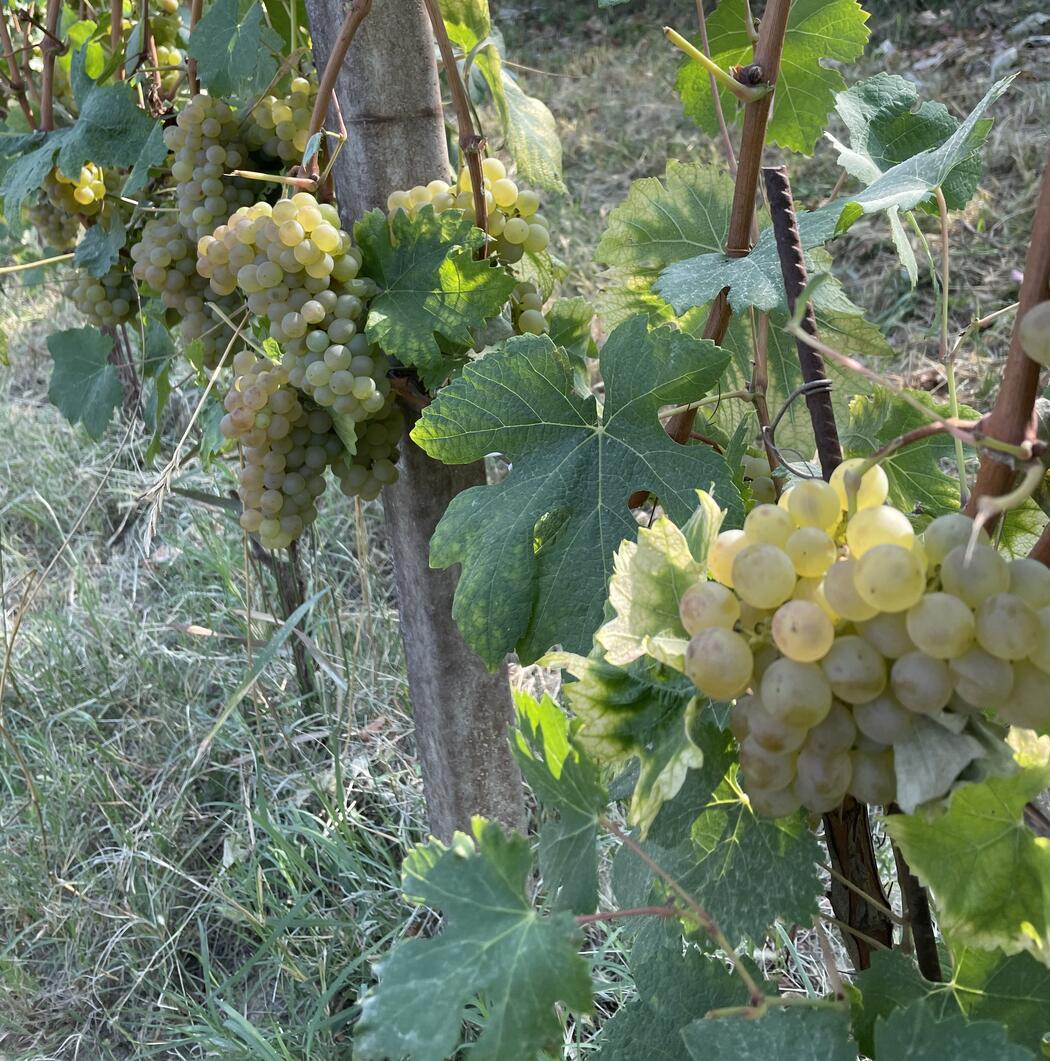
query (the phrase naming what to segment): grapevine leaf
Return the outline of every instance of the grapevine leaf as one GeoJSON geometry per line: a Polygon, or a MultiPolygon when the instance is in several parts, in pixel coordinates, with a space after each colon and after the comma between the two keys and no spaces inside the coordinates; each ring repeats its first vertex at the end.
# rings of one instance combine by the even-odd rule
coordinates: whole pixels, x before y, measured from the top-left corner
{"type": "Polygon", "coordinates": [[[168,150],[163,137],[163,126],[158,122],[151,131],[138,157],[134,162],[121,193],[126,196],[132,196],[145,188],[149,180],[149,172],[150,168],[162,165],[167,157],[168,150]]]}
{"type": "MultiPolygon", "coordinates": [[[[835,108],[845,124],[849,134],[849,148],[829,133],[824,135],[839,149],[839,164],[852,176],[867,184],[873,183],[887,170],[921,152],[941,146],[957,129],[958,123],[943,104],[925,99],[917,108],[918,95],[915,85],[902,77],[881,72],[854,85],[837,95],[835,108]]],[[[949,209],[963,209],[976,190],[982,171],[980,156],[975,155],[960,164],[944,181],[943,190],[949,209]]],[[[990,121],[984,121],[984,134],[990,127],[990,121]]]]}
{"type": "Polygon", "coordinates": [[[170,363],[167,364],[149,380],[149,387],[143,413],[143,418],[147,429],[151,431],[152,435],[144,456],[146,463],[152,465],[160,451],[162,440],[163,417],[171,391],[170,372],[170,363]]]}
{"type": "Polygon", "coordinates": [[[964,769],[977,758],[984,756],[984,747],[969,733],[954,733],[936,722],[922,716],[916,716],[908,736],[894,746],[894,764],[897,781],[897,802],[908,815],[922,804],[945,795],[964,769]]]}
{"type": "Polygon", "coordinates": [[[505,836],[498,825],[476,817],[473,827],[474,839],[457,832],[450,847],[435,839],[410,851],[404,863],[404,887],[408,896],[443,912],[446,922],[437,938],[402,941],[378,967],[379,983],[363,998],[354,1046],[354,1057],[373,1059],[410,1057],[415,1061],[442,1061],[456,1053],[466,1006],[481,995],[487,1019],[470,1052],[475,1059],[532,1058],[561,1040],[562,1028],[554,1007],[560,1001],[579,1014],[591,1010],[591,982],[587,964],[576,950],[581,938],[573,916],[565,911],[544,917],[530,906],[524,890],[531,863],[527,840],[519,835],[505,836]]]}
{"type": "Polygon", "coordinates": [[[198,74],[203,85],[214,95],[224,97],[247,97],[260,93],[271,83],[278,68],[277,56],[281,48],[281,39],[267,24],[262,6],[256,1],[241,16],[239,0],[215,0],[209,11],[200,21],[190,35],[187,51],[189,57],[197,60],[198,74]]]}
{"type": "MultiPolygon", "coordinates": [[[[921,513],[930,518],[959,508],[959,486],[957,478],[943,470],[955,457],[954,441],[948,434],[937,434],[904,447],[886,459],[882,465],[890,480],[890,502],[903,511],[921,513]]],[[[939,403],[923,391],[907,390],[908,396],[930,410],[931,416],[925,417],[912,405],[884,388],[875,388],[871,396],[859,395],[850,402],[848,422],[842,433],[842,445],[848,455],[866,456],[896,438],[939,417],[952,416],[948,403],[939,403]]],[[[961,417],[979,419],[979,413],[965,406],[958,411],[961,417]]]]}
{"type": "Polygon", "coordinates": [[[120,215],[115,211],[108,211],[105,217],[88,229],[76,247],[73,261],[75,267],[83,269],[93,277],[102,277],[118,262],[120,252],[126,242],[126,230],[120,215]]]}
{"type": "MultiPolygon", "coordinates": [[[[1011,84],[1013,76],[997,81],[955,132],[941,146],[921,152],[888,170],[860,193],[840,197],[817,210],[799,213],[798,226],[803,250],[820,246],[842,233],[861,216],[893,210],[912,210],[946,182],[955,170],[973,157],[988,134],[984,114],[1011,84]]],[[[727,286],[733,311],[741,313],[750,305],[767,311],[785,306],[779,259],[772,229],[766,228],[747,257],[733,259],[722,253],[708,253],[673,263],[663,270],[654,288],[680,315],[693,307],[706,304],[727,286]]]]}
{"type": "Polygon", "coordinates": [[[49,399],[72,424],[80,422],[95,441],[101,438],[115,410],[121,402],[122,390],[116,368],[107,360],[112,352],[112,341],[92,326],[51,333],[46,342],[54,362],[49,389],[49,399]]]}
{"type": "Polygon", "coordinates": [[[0,153],[6,158],[13,159],[4,172],[0,192],[3,197],[5,210],[8,216],[17,217],[24,201],[39,191],[54,165],[54,158],[60,144],[58,134],[35,133],[27,135],[7,136],[0,138],[0,153]]]}
{"type": "MultiPolygon", "coordinates": [[[[793,151],[811,155],[833,107],[836,93],[847,85],[839,72],[823,64],[823,60],[850,63],[862,55],[870,34],[866,23],[869,16],[855,0],[795,0],[788,17],[780,73],[776,82],[776,98],[768,125],[767,140],[793,151]]],[[[743,0],[723,0],[708,21],[708,33],[712,58],[724,68],[751,63],[753,50],[746,23],[747,6],[743,0]]],[[[719,129],[707,70],[688,58],[681,67],[676,85],[687,115],[714,137],[719,129]]],[[[724,113],[731,118],[740,107],[739,101],[725,88],[719,89],[724,113]]]]}
{"type": "Polygon", "coordinates": [[[558,705],[546,695],[539,703],[522,691],[514,695],[518,723],[512,746],[523,774],[546,815],[540,831],[540,870],[545,887],[555,898],[555,907],[586,914],[596,909],[598,898],[597,832],[599,815],[605,810],[609,800],[595,763],[577,747],[570,734],[568,721],[558,705]]]}
{"type": "Polygon", "coordinates": [[[919,999],[927,1000],[937,1017],[957,1015],[961,1012],[949,988],[943,984],[935,984],[925,980],[913,959],[898,950],[872,952],[870,959],[870,966],[858,974],[851,995],[851,1021],[854,1035],[862,1053],[873,1057],[875,1053],[874,1035],[877,1020],[887,1018],[898,1009],[906,1007],[919,999]]]}
{"type": "Polygon", "coordinates": [[[597,358],[597,347],[591,334],[591,325],[594,315],[593,309],[583,297],[557,299],[547,314],[549,329],[549,336],[556,346],[564,349],[569,356],[582,365],[586,358],[597,358]]]}
{"type": "Polygon", "coordinates": [[[952,986],[961,1005],[970,1019],[995,1021],[1005,1025],[1009,1038],[1039,1052],[1042,1048],[1044,1038],[1050,1031],[1050,971],[1027,953],[1006,956],[999,952],[990,952],[962,946],[954,949],[954,966],[952,986]]]}
{"type": "MultiPolygon", "coordinates": [[[[682,530],[692,558],[706,570],[707,559],[711,548],[722,526],[725,515],[711,496],[702,490],[696,490],[698,505],[682,530]]],[[[727,462],[734,468],[739,463],[739,459],[734,460],[731,445],[726,451],[727,462]]]]}
{"type": "Polygon", "coordinates": [[[943,931],[959,943],[987,949],[1002,948],[1008,955],[1028,950],[1046,964],[1050,961],[1050,842],[1029,832],[1022,819],[1025,802],[1050,784],[1050,769],[1025,769],[1011,777],[992,777],[981,783],[960,786],[951,795],[947,811],[938,816],[893,815],[886,820],[886,829],[898,844],[917,877],[934,892],[938,903],[938,920],[943,931]]]}
{"type": "Polygon", "coordinates": [[[492,28],[488,0],[440,0],[440,9],[446,29],[452,42],[468,53],[490,34],[492,28]]]}
{"type": "Polygon", "coordinates": [[[650,332],[644,317],[622,324],[607,340],[599,359],[606,389],[603,413],[599,414],[595,400],[575,393],[571,360],[545,336],[514,337],[500,350],[471,365],[425,409],[411,436],[428,454],[447,463],[467,463],[497,451],[513,462],[508,476],[496,486],[471,488],[454,498],[431,540],[431,564],[437,567],[463,564],[452,612],[467,640],[491,666],[515,648],[524,663],[533,661],[556,642],[570,652],[586,649],[600,620],[615,547],[638,530],[626,500],[639,488],[655,493],[672,519],[686,520],[693,507],[691,487],[713,485],[715,497],[739,519],[740,501],[725,460],[707,447],[675,445],[665,434],[656,415],[662,406],[697,398],[717,383],[727,356],[710,342],[698,341],[664,327],[650,332]]]}
{"type": "Polygon", "coordinates": [[[961,1058],[986,1058],[998,1061],[1034,1061],[1036,1055],[1023,1046],[1009,1043],[1002,1026],[990,1021],[967,1022],[961,1013],[939,1016],[935,1007],[921,999],[904,1009],[898,1009],[887,1018],[877,1020],[875,1030],[875,1057],[898,1061],[957,1061],[961,1058]]]}
{"type": "MultiPolygon", "coordinates": [[[[682,1033],[690,1057],[702,1061],[718,1058],[763,1059],[780,1058],[792,1061],[857,1061],[857,1046],[851,1039],[847,1014],[840,1010],[795,1007],[775,1010],[759,1018],[750,1020],[726,1018],[697,1020],[684,1029],[682,1033]]],[[[900,1060],[887,1054],[887,1059],[900,1060]]]]}
{"type": "Polygon", "coordinates": [[[401,210],[389,222],[383,212],[371,211],[355,225],[355,239],[362,251],[366,274],[378,284],[379,292],[370,304],[366,335],[389,355],[418,370],[426,386],[436,388],[446,378],[452,364],[441,343],[463,352],[474,343],[471,329],[498,315],[515,284],[513,278],[486,260],[474,261],[473,251],[486,237],[456,210],[437,214],[427,205],[413,219],[401,210]]]}
{"type": "Polygon", "coordinates": [[[695,560],[684,533],[666,517],[659,517],[650,527],[639,529],[637,542],[624,540],[614,556],[614,571],[609,584],[609,602],[617,615],[598,630],[596,640],[604,648],[607,662],[623,667],[646,654],[679,670],[684,670],[684,651],[688,637],[679,619],[679,603],[686,590],[704,576],[706,568],[695,560]]]}
{"type": "Polygon", "coordinates": [[[1004,554],[1015,558],[1029,555],[1047,523],[1047,515],[1034,498],[1028,498],[1020,505],[1007,511],[1004,515],[999,536],[999,545],[1004,554]]]}

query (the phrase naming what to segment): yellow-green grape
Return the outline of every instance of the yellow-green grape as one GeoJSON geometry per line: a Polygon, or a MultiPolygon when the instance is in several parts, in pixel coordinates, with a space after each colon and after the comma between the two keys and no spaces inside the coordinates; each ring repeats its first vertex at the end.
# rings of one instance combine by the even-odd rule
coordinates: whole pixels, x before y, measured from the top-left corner
{"type": "Polygon", "coordinates": [[[777,754],[791,753],[798,750],[804,742],[808,732],[806,728],[788,725],[768,713],[762,705],[760,699],[755,697],[744,697],[736,702],[748,701],[751,705],[747,713],[747,737],[767,751],[777,754]]]}
{"type": "Polygon", "coordinates": [[[846,752],[853,746],[857,730],[851,711],[840,703],[834,701],[827,716],[808,732],[802,750],[822,757],[846,752]]]}
{"type": "MultiPolygon", "coordinates": [[[[174,45],[174,41],[170,44],[163,44],[158,41],[156,45],[157,63],[160,73],[161,86],[166,92],[178,85],[181,74],[180,68],[183,62],[183,55],[174,45]]],[[[155,20],[151,20],[150,24],[151,32],[155,27],[155,20]]]]}
{"type": "Polygon", "coordinates": [[[774,608],[790,598],[795,587],[796,576],[793,564],[787,554],[775,546],[763,543],[746,545],[737,555],[732,564],[732,585],[740,599],[757,608],[774,608]]]}
{"type": "Polygon", "coordinates": [[[894,695],[905,708],[917,713],[930,715],[935,714],[947,706],[951,698],[953,686],[951,674],[946,663],[916,650],[901,657],[893,663],[890,674],[891,687],[894,695]]]}
{"type": "Polygon", "coordinates": [[[955,546],[944,556],[941,566],[941,582],[944,590],[962,599],[972,608],[977,608],[985,598],[1008,590],[1010,578],[1008,566],[996,550],[989,546],[978,544],[971,548],[968,544],[955,546]]]}
{"type": "Polygon", "coordinates": [[[801,803],[792,785],[777,790],[760,788],[752,785],[746,789],[746,795],[754,813],[760,816],[775,819],[789,816],[796,813],[800,809],[801,803]]]}
{"type": "Polygon", "coordinates": [[[762,476],[751,480],[751,488],[752,496],[757,503],[775,503],[777,499],[776,491],[776,487],[772,478],[768,476],[762,476]]]}
{"type": "Polygon", "coordinates": [[[280,97],[269,95],[262,98],[253,109],[246,133],[249,147],[286,162],[297,161],[302,158],[309,141],[309,128],[317,87],[313,80],[299,76],[292,79],[288,93],[280,97]]]}
{"type": "Polygon", "coordinates": [[[975,623],[973,614],[968,606],[958,598],[943,592],[926,593],[906,614],[906,626],[909,637],[918,649],[933,657],[948,660],[963,654],[972,646],[975,635],[975,623]]]}
{"type": "MultiPolygon", "coordinates": [[[[975,525],[972,519],[964,514],[956,512],[943,515],[933,520],[924,530],[921,538],[928,562],[931,567],[939,566],[949,552],[959,546],[967,546],[974,537],[975,525]]],[[[976,533],[976,542],[989,546],[990,541],[986,532],[982,529],[976,533]]]]}
{"type": "Polygon", "coordinates": [[[824,719],[830,710],[832,702],[832,690],[821,668],[813,663],[802,663],[782,657],[770,664],[762,675],[760,690],[760,700],[771,716],[786,725],[809,729],[824,719]]]}
{"type": "Polygon", "coordinates": [[[761,456],[753,456],[749,454],[745,454],[741,459],[741,466],[744,477],[752,480],[763,477],[767,477],[771,474],[769,465],[767,459],[761,456]]]}
{"type": "Polygon", "coordinates": [[[980,647],[974,646],[964,653],[948,661],[949,671],[953,681],[956,693],[969,703],[980,708],[997,708],[1010,694],[1013,683],[1013,669],[1008,661],[993,656],[980,647]]]}
{"type": "Polygon", "coordinates": [[[857,559],[870,549],[883,545],[893,545],[910,550],[915,539],[913,528],[905,515],[898,510],[886,505],[881,505],[858,512],[848,523],[846,529],[846,541],[852,555],[857,559]]]}
{"type": "Polygon", "coordinates": [[[848,791],[851,779],[851,761],[848,754],[842,753],[830,756],[820,756],[803,750],[799,755],[796,765],[796,779],[794,783],[794,791],[801,803],[814,813],[827,813],[833,810],[841,803],[848,791]]]}
{"type": "Polygon", "coordinates": [[[783,548],[788,540],[796,530],[795,526],[789,514],[774,504],[762,504],[755,507],[745,518],[744,531],[748,538],[749,543],[764,543],[783,548]]]}
{"type": "Polygon", "coordinates": [[[912,640],[908,630],[907,613],[903,612],[880,613],[867,620],[856,624],[857,633],[870,643],[887,659],[895,659],[915,649],[916,645],[912,640]]]}
{"type": "Polygon", "coordinates": [[[549,329],[549,324],[542,311],[544,299],[532,283],[525,282],[517,285],[512,293],[510,302],[513,325],[517,331],[524,334],[545,334],[549,329]]]}
{"type": "Polygon", "coordinates": [[[731,706],[729,717],[729,729],[738,743],[743,743],[750,731],[750,723],[753,716],[757,711],[762,710],[761,705],[757,698],[751,695],[744,695],[737,698],[731,706]]]}
{"type": "Polygon", "coordinates": [[[1030,662],[1050,674],[1050,606],[1038,609],[1037,616],[1039,628],[1036,646],[1029,655],[1030,662]]]}
{"type": "Polygon", "coordinates": [[[679,613],[682,624],[688,634],[692,635],[707,627],[720,626],[731,630],[740,617],[740,604],[735,594],[727,588],[715,582],[699,582],[690,587],[683,595],[679,603],[679,613]]]}
{"type": "Polygon", "coordinates": [[[793,531],[784,544],[783,548],[792,561],[799,576],[807,578],[820,578],[834,564],[837,554],[837,548],[834,541],[826,531],[816,527],[803,527],[793,531]]]}
{"type": "Polygon", "coordinates": [[[734,529],[720,532],[717,536],[710,549],[707,562],[711,576],[720,583],[731,588],[733,587],[732,570],[736,555],[749,544],[743,530],[734,529]]]}
{"type": "Polygon", "coordinates": [[[890,692],[885,691],[876,698],[853,706],[853,717],[857,728],[863,735],[880,744],[891,745],[904,741],[913,731],[913,715],[901,705],[890,692]]]}
{"type": "Polygon", "coordinates": [[[884,806],[895,801],[897,793],[897,788],[894,764],[894,753],[892,749],[881,752],[870,752],[857,749],[850,752],[851,774],[850,791],[860,802],[884,806]]]}
{"type": "Polygon", "coordinates": [[[825,612],[815,603],[803,600],[791,600],[781,605],[774,614],[771,627],[772,637],[777,647],[787,658],[800,662],[816,662],[828,652],[835,638],[834,625],[825,612]]]}
{"type": "MultiPolygon", "coordinates": [[[[855,511],[876,507],[885,503],[889,492],[889,482],[885,472],[880,465],[874,465],[865,473],[858,486],[855,502],[855,511]]],[[[834,469],[828,481],[837,494],[842,512],[848,511],[847,478],[848,473],[857,473],[866,461],[862,458],[855,458],[844,461],[834,469]]]]}
{"type": "Polygon", "coordinates": [[[698,689],[713,700],[729,700],[740,694],[746,689],[751,678],[753,667],[753,656],[747,641],[740,635],[723,627],[712,627],[700,631],[691,638],[687,647],[685,661],[685,673],[698,689]]]}
{"type": "Polygon", "coordinates": [[[994,656],[1011,661],[1025,658],[1037,648],[1040,634],[1040,623],[1035,611],[1018,596],[1008,593],[997,593],[987,598],[977,607],[975,619],[976,638],[981,647],[994,656]]]}
{"type": "Polygon", "coordinates": [[[72,178],[55,167],[44,179],[43,190],[52,205],[68,214],[79,214],[83,216],[92,216],[98,213],[102,208],[106,190],[103,170],[92,162],[86,162],[81,167],[77,175],[72,178]]]}
{"type": "Polygon", "coordinates": [[[798,578],[793,596],[797,600],[805,600],[817,604],[833,622],[837,622],[841,617],[831,606],[824,594],[823,579],[812,577],[810,578],[798,578]]]}
{"type": "Polygon", "coordinates": [[[820,666],[835,696],[851,704],[862,703],[875,699],[886,686],[886,668],[884,658],[866,641],[855,634],[837,638],[829,651],[821,661],[820,666]]]}
{"type": "Polygon", "coordinates": [[[1009,697],[995,708],[999,716],[1010,724],[1045,732],[1050,725],[1050,699],[1047,695],[1046,672],[1026,661],[1019,661],[1013,664],[1013,685],[1009,697]]]}
{"type": "Polygon", "coordinates": [[[825,574],[822,586],[823,594],[830,606],[837,615],[852,622],[860,622],[873,618],[878,610],[860,596],[855,583],[857,560],[849,558],[832,565],[825,574]]]}
{"type": "Polygon", "coordinates": [[[772,753],[754,741],[752,737],[748,737],[740,747],[740,764],[746,786],[752,785],[760,789],[781,789],[790,784],[795,774],[795,755],[791,753],[772,753]]]}
{"type": "Polygon", "coordinates": [[[1028,357],[1043,367],[1050,366],[1050,299],[1039,303],[1028,310],[1021,319],[1018,332],[1021,348],[1028,357]]]}
{"type": "Polygon", "coordinates": [[[836,527],[840,520],[841,512],[838,495],[830,485],[820,480],[806,480],[795,486],[791,491],[787,506],[791,516],[798,527],[815,527],[830,532],[836,527]]]}
{"type": "Polygon", "coordinates": [[[137,296],[133,281],[121,263],[112,268],[101,278],[93,277],[85,271],[78,271],[76,282],[72,295],[75,305],[91,322],[101,327],[112,327],[126,322],[132,318],[137,308],[137,296]]]}
{"type": "Polygon", "coordinates": [[[926,572],[920,557],[910,549],[891,544],[875,546],[864,553],[857,562],[854,581],[858,595],[868,604],[880,611],[889,612],[903,611],[915,605],[921,598],[926,586],[926,572]]]}
{"type": "Polygon", "coordinates": [[[1028,605],[1037,610],[1050,605],[1050,568],[1038,561],[1028,558],[1017,558],[1008,562],[1009,576],[1009,592],[1022,598],[1028,605]]]}

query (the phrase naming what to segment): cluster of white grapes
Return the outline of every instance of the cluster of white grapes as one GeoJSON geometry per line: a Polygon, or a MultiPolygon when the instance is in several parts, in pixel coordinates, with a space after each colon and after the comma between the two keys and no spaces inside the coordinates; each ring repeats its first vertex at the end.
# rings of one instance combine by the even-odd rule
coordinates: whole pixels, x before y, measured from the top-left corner
{"type": "Polygon", "coordinates": [[[177,116],[176,123],[164,129],[164,142],[174,154],[170,169],[176,188],[179,223],[191,239],[195,240],[209,233],[240,206],[250,204],[254,197],[247,181],[223,175],[242,166],[249,156],[239,137],[237,116],[229,105],[215,97],[196,94],[177,116]]]}
{"type": "Polygon", "coordinates": [[[758,503],[774,503],[777,499],[776,490],[767,458],[761,455],[745,454],[741,461],[744,479],[749,482],[753,499],[758,503]]]}
{"type": "Polygon", "coordinates": [[[55,167],[44,179],[43,192],[50,204],[57,209],[71,215],[93,216],[101,210],[106,192],[104,174],[100,167],[91,162],[85,162],[76,177],[69,177],[55,167]]]}
{"type": "Polygon", "coordinates": [[[72,294],[74,302],[80,312],[97,326],[115,326],[129,321],[137,309],[137,298],[134,283],[122,263],[118,263],[101,278],[94,277],[84,270],[78,272],[72,294]]]}
{"type": "MultiPolygon", "coordinates": [[[[546,249],[550,241],[549,225],[539,212],[540,198],[532,189],[521,189],[507,174],[506,167],[498,158],[490,157],[482,161],[486,204],[486,231],[491,238],[493,251],[501,261],[511,264],[518,262],[526,252],[539,253],[546,249]]],[[[397,210],[403,210],[413,217],[428,204],[437,214],[450,209],[460,210],[473,220],[475,215],[471,176],[468,169],[463,167],[454,186],[438,179],[405,191],[396,191],[388,197],[388,210],[392,216],[397,210]]]]}
{"type": "Polygon", "coordinates": [[[60,252],[68,251],[76,244],[80,231],[80,224],[77,215],[54,207],[48,199],[45,193],[41,192],[36,201],[27,208],[26,215],[29,224],[33,227],[42,249],[50,249],[60,252]]]}
{"type": "Polygon", "coordinates": [[[516,331],[523,334],[546,334],[549,330],[549,323],[543,312],[544,299],[534,284],[530,282],[521,282],[514,289],[511,295],[510,306],[512,323],[516,331]]]}
{"type": "Polygon", "coordinates": [[[308,145],[310,120],[318,86],[311,80],[300,76],[292,79],[288,93],[282,97],[267,95],[251,110],[251,119],[246,130],[246,139],[252,149],[289,163],[300,160],[308,145]]]}
{"type": "Polygon", "coordinates": [[[759,504],[748,514],[743,529],[719,533],[707,558],[711,579],[692,586],[680,599],[680,617],[689,637],[685,671],[700,691],[715,700],[732,701],[731,727],[740,745],[740,761],[748,795],[757,814],[780,817],[803,806],[818,814],[834,809],[848,792],[865,802],[885,805],[896,798],[893,746],[907,738],[917,717],[994,711],[1007,723],[1038,729],[1050,723],[1050,569],[1028,559],[1005,560],[968,516],[957,513],[936,518],[919,537],[904,514],[886,503],[889,482],[880,467],[870,467],[858,485],[854,514],[847,519],[847,473],[853,481],[861,461],[854,459],[837,468],[829,483],[805,480],[785,493],[777,504],[759,504]]]}
{"type": "Polygon", "coordinates": [[[238,474],[238,491],[243,507],[240,524],[247,531],[258,535],[264,548],[281,549],[299,537],[317,517],[316,502],[326,488],[324,471],[331,466],[347,493],[355,493],[346,480],[355,478],[328,413],[302,397],[296,388],[289,384],[287,368],[243,349],[233,359],[234,380],[225,398],[226,413],[219,426],[225,438],[240,442],[243,462],[238,474]]]}

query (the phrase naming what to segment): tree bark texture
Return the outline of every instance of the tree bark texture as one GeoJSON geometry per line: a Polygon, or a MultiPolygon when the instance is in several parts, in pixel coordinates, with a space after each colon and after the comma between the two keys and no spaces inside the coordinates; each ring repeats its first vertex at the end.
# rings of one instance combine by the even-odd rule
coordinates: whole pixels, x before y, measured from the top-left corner
{"type": "MultiPolygon", "coordinates": [[[[513,826],[523,825],[524,807],[521,780],[507,740],[512,709],[505,666],[493,675],[464,641],[450,614],[458,570],[432,570],[428,563],[430,538],[449,501],[461,490],[485,483],[484,465],[447,466],[430,459],[405,434],[401,447],[400,481],[384,491],[384,508],[393,554],[416,737],[431,832],[446,841],[456,829],[468,829],[471,816],[477,813],[513,826]]],[[[389,193],[450,175],[432,32],[421,0],[375,0],[352,42],[334,91],[349,136],[332,172],[344,228],[370,208],[385,208],[389,193]]],[[[342,0],[307,0],[317,66],[322,69],[346,13],[342,0]]],[[[332,116],[328,128],[339,127],[332,116]]]]}

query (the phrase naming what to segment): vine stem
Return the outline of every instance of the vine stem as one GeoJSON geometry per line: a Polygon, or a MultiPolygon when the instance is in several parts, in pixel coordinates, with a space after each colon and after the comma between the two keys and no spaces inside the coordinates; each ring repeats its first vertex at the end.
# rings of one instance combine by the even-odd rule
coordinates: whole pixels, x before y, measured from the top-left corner
{"type": "MultiPolygon", "coordinates": [[[[485,145],[485,138],[475,129],[469,98],[457,65],[453,49],[441,13],[438,0],[424,0],[446,75],[456,116],[459,146],[466,162],[471,181],[475,216],[473,224],[484,232],[487,228],[487,207],[481,161],[481,153],[485,145]]],[[[487,240],[478,247],[478,258],[484,258],[487,254],[487,240]]]]}
{"type": "Polygon", "coordinates": [[[40,266],[45,266],[54,264],[74,258],[74,252],[69,252],[63,254],[44,259],[21,263],[13,265],[0,267],[0,275],[5,275],[25,271],[40,266]]]}
{"type": "Polygon", "coordinates": [[[7,80],[19,103],[30,129],[36,130],[36,121],[26,93],[26,85],[21,76],[21,70],[17,63],[14,50],[7,23],[6,8],[0,8],[0,49],[8,70],[7,80]]]}
{"type": "MultiPolygon", "coordinates": [[[[709,73],[709,80],[715,114],[719,129],[726,160],[732,176],[736,178],[737,168],[737,160],[725,117],[716,80],[713,74],[709,73]]],[[[702,0],[696,0],[695,4],[702,49],[703,53],[708,56],[711,54],[705,13],[702,0]]]]}
{"type": "MultiPolygon", "coordinates": [[[[110,44],[112,53],[115,57],[121,48],[123,28],[123,0],[110,0],[110,44]]],[[[124,79],[124,65],[122,60],[115,70],[117,79],[124,79]]]]}
{"type": "MultiPolygon", "coordinates": [[[[339,74],[347,53],[361,23],[369,12],[372,5],[372,0],[357,0],[352,3],[333,46],[320,80],[308,131],[310,139],[322,130],[330,104],[334,99],[334,93],[339,74]]],[[[318,152],[315,152],[308,169],[312,176],[317,177],[319,169],[318,160],[318,152]]]]}
{"type": "Polygon", "coordinates": [[[581,925],[623,918],[650,916],[669,918],[678,916],[680,912],[678,907],[670,905],[631,908],[581,915],[577,915],[576,922],[581,925]]]}
{"type": "Polygon", "coordinates": [[[615,836],[652,870],[654,874],[661,878],[682,901],[692,915],[720,949],[726,954],[734,971],[744,983],[749,995],[749,1008],[760,1006],[765,998],[763,991],[744,964],[739,954],[726,937],[712,916],[700,906],[693,897],[630,836],[609,819],[602,816],[600,820],[603,827],[615,836]]]}
{"type": "MultiPolygon", "coordinates": [[[[1021,347],[1019,333],[1020,323],[1031,307],[1046,299],[1050,285],[1050,155],[1048,155],[1032,226],[1032,234],[1026,258],[1018,302],[1018,309],[1001,386],[989,418],[989,434],[1008,443],[1019,444],[1033,441],[1036,436],[1035,402],[1039,391],[1040,365],[1028,358],[1021,347]]],[[[1017,471],[1008,464],[986,455],[981,462],[976,482],[967,506],[968,514],[976,514],[981,497],[999,495],[1008,491],[1017,471]]],[[[1048,550],[1039,546],[1035,546],[1041,559],[1048,550]]]]}
{"type": "Polygon", "coordinates": [[[754,102],[773,91],[769,83],[758,85],[746,85],[737,80],[729,73],[712,60],[705,52],[698,49],[671,27],[665,26],[663,31],[668,40],[686,55],[704,68],[712,78],[743,102],[748,103],[754,102]]]}
{"type": "MultiPolygon", "coordinates": [[[[194,57],[187,57],[187,64],[188,86],[191,97],[199,94],[200,90],[197,61],[194,57]]],[[[190,0],[190,15],[189,30],[191,35],[199,22],[202,14],[203,0],[190,0]]]]}
{"type": "Polygon", "coordinates": [[[61,48],[61,43],[55,36],[62,7],[62,0],[47,0],[45,37],[40,43],[43,60],[41,83],[40,125],[43,130],[51,132],[54,128],[54,74],[56,57],[61,48]]]}
{"type": "MultiPolygon", "coordinates": [[[[932,982],[942,982],[943,977],[933,925],[928,893],[911,871],[899,847],[894,843],[892,847],[897,870],[898,880],[904,902],[904,910],[912,935],[916,956],[920,971],[926,979],[932,982]]],[[[901,808],[894,803],[885,807],[888,814],[901,814],[901,808]]]]}

